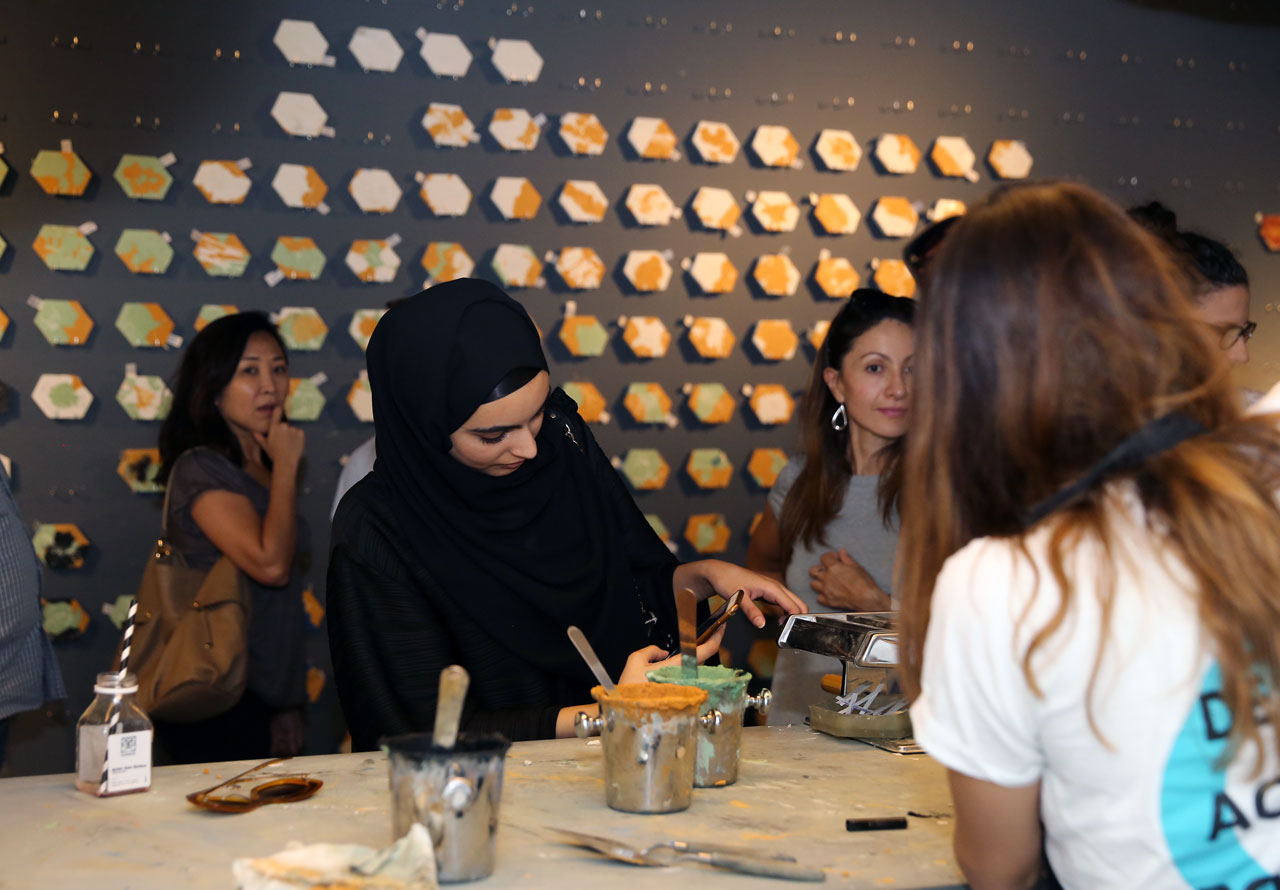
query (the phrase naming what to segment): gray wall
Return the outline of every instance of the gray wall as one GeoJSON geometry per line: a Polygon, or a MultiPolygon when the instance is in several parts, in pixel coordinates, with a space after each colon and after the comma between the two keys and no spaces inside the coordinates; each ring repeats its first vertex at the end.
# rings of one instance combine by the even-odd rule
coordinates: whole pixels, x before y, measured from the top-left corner
{"type": "MultiPolygon", "coordinates": [[[[158,521],[156,498],[132,494],[114,473],[120,450],[155,444],[155,425],[130,421],[113,399],[126,362],[168,377],[179,353],[133,350],[112,327],[124,300],[158,300],[188,338],[197,308],[207,302],[262,308],[315,305],[332,328],[322,352],[293,355],[294,375],[329,374],[327,410],[307,428],[309,465],[300,507],[311,522],[317,559],[310,576],[322,597],[328,507],[342,457],[370,434],[343,401],[364,362],[345,330],[353,310],[417,291],[421,251],[428,240],[460,241],[482,265],[499,241],[530,243],[538,252],[576,243],[594,246],[613,271],[626,249],[725,250],[745,275],[754,256],[787,246],[806,279],[823,246],[863,267],[874,256],[898,256],[902,243],[877,239],[866,224],[847,238],[821,237],[805,217],[794,234],[723,238],[677,221],[667,228],[636,229],[616,207],[631,182],[658,182],[682,205],[699,185],[785,190],[797,199],[813,191],[847,191],[865,213],[878,195],[975,200],[993,181],[984,165],[979,183],[939,179],[926,168],[904,178],[880,175],[868,160],[854,173],[821,172],[807,151],[821,127],[851,128],[866,147],[879,132],[908,132],[925,151],[936,135],[964,135],[981,155],[995,138],[1024,138],[1035,156],[1035,174],[1087,181],[1127,204],[1159,197],[1176,208],[1185,223],[1234,244],[1255,280],[1253,316],[1261,325],[1244,383],[1261,389],[1280,377],[1280,327],[1272,318],[1280,259],[1263,251],[1252,220],[1255,211],[1280,209],[1277,31],[1104,0],[1065,3],[985,2],[607,2],[501,2],[189,3],[8,0],[0,30],[0,133],[12,171],[0,189],[0,233],[10,244],[0,263],[0,306],[13,321],[0,346],[0,377],[17,391],[0,423],[0,451],[13,459],[15,491],[27,521],[75,521],[94,543],[83,570],[47,572],[47,596],[79,599],[94,618],[84,637],[56,646],[71,694],[64,716],[37,713],[17,722],[6,774],[70,770],[73,722],[89,699],[92,674],[108,665],[117,635],[99,605],[134,589],[158,521]],[[513,105],[554,116],[566,111],[595,111],[612,136],[602,158],[569,157],[547,132],[531,154],[506,154],[488,141],[458,151],[432,148],[418,122],[432,100],[460,102],[480,126],[495,107],[513,105]],[[759,123],[787,124],[805,148],[803,171],[760,169],[745,154],[729,167],[692,162],[633,161],[619,145],[626,123],[636,115],[664,116],[683,139],[698,118],[726,120],[744,142],[759,123]],[[533,222],[501,223],[480,197],[499,175],[526,175],[549,200],[565,178],[595,179],[615,204],[604,224],[574,228],[545,206],[533,222]],[[97,221],[96,258],[85,273],[50,273],[30,247],[40,224],[97,221]],[[35,152],[69,137],[96,177],[85,198],[49,198],[26,172],[35,152]],[[87,348],[50,347],[32,324],[29,295],[80,299],[98,324],[87,348]],[[176,153],[175,186],[163,203],[130,202],[110,177],[121,153],[176,153]],[[311,234],[331,257],[321,281],[265,286],[269,247],[282,234],[311,234]],[[82,422],[47,421],[29,398],[39,373],[78,372],[98,399],[82,422]],[[243,207],[210,206],[190,182],[200,159],[251,157],[254,187],[243,207]],[[242,280],[209,279],[190,256],[189,230],[235,231],[255,255],[242,280]],[[178,257],[164,277],[134,277],[111,253],[126,226],[172,232],[178,257]],[[346,244],[396,231],[402,235],[400,276],[390,285],[360,285],[340,262],[346,244]],[[279,90],[313,92],[327,110],[338,137],[308,141],[284,135],[267,113],[279,90]],[[283,17],[313,18],[330,41],[337,68],[290,68],[270,41],[283,17]],[[328,217],[284,208],[269,184],[280,162],[312,163],[331,186],[328,217]],[[477,196],[469,215],[459,220],[433,220],[416,196],[414,170],[460,172],[477,196]],[[467,78],[456,82],[435,79],[418,56],[417,26],[461,34],[477,57],[467,78]],[[346,182],[358,166],[388,167],[404,186],[405,198],[388,218],[365,218],[346,194],[346,182]],[[542,77],[533,85],[505,85],[490,66],[485,43],[490,36],[527,37],[546,58],[542,77]],[[363,74],[345,47],[358,24],[392,28],[407,53],[395,75],[363,74]]],[[[607,453],[655,445],[675,468],[694,446],[722,446],[740,468],[730,489],[703,493],[682,477],[638,500],[678,534],[689,513],[723,511],[734,531],[728,558],[744,556],[747,524],[764,499],[740,469],[753,447],[793,445],[794,428],[758,429],[740,407],[732,422],[720,427],[635,428],[617,420],[596,430],[607,453]]],[[[743,281],[729,296],[697,297],[678,274],[667,293],[627,295],[613,275],[602,289],[576,295],[581,310],[612,320],[622,313],[659,315],[673,328],[686,312],[725,316],[741,340],[756,317],[784,317],[800,330],[837,309],[806,282],[790,299],[763,299],[743,281]]],[[[659,380],[674,394],[685,381],[776,382],[801,390],[810,353],[778,364],[755,361],[742,347],[721,363],[696,363],[675,345],[666,358],[638,364],[614,340],[604,357],[576,362],[551,349],[555,380],[592,379],[613,403],[630,380],[659,380]]],[[[343,731],[336,700],[328,687],[313,710],[309,751],[331,751],[343,731]]],[[[553,331],[568,293],[553,285],[518,293],[545,332],[553,331]]],[[[329,671],[323,627],[311,639],[311,661],[329,671]]]]}

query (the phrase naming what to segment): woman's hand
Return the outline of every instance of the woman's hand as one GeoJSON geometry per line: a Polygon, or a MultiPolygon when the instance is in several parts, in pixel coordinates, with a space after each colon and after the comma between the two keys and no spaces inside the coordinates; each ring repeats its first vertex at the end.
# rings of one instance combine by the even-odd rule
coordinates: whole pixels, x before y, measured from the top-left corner
{"type": "Polygon", "coordinates": [[[678,589],[687,587],[693,590],[700,602],[715,594],[727,597],[740,588],[745,591],[740,610],[755,627],[764,627],[766,618],[754,601],[759,600],[775,604],[785,614],[802,614],[808,611],[804,603],[781,583],[758,573],[721,560],[702,560],[680,565],[675,571],[673,588],[678,589]]]}
{"type": "MultiPolygon", "coordinates": [[[[669,657],[669,653],[659,647],[652,645],[630,653],[618,683],[648,683],[646,672],[671,665],[680,665],[681,659],[679,654],[669,657]]],[[[725,629],[723,624],[707,641],[697,647],[697,660],[700,665],[719,650],[725,629]]]]}
{"type": "Polygon", "coordinates": [[[835,611],[862,612],[875,612],[891,610],[890,597],[878,586],[866,569],[850,556],[845,549],[824,553],[821,558],[821,564],[810,568],[811,587],[818,595],[818,604],[835,611]]]}
{"type": "Polygon", "coordinates": [[[283,419],[283,406],[276,406],[266,435],[255,432],[254,436],[259,445],[275,465],[296,468],[302,457],[305,445],[305,433],[299,428],[285,423],[283,419]]]}

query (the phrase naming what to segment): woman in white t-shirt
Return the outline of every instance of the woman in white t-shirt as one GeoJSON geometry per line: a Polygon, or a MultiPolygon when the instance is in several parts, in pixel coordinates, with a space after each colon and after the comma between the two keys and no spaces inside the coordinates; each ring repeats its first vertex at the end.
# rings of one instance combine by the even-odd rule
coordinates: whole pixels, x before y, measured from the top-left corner
{"type": "Polygon", "coordinates": [[[954,227],[936,259],[918,315],[914,406],[905,462],[900,550],[904,671],[916,737],[949,771],[956,812],[956,858],[975,890],[1033,886],[1043,851],[1065,888],[1218,888],[1272,890],[1280,886],[1280,766],[1275,728],[1280,713],[1280,513],[1280,438],[1276,417],[1246,418],[1239,413],[1216,330],[1198,320],[1173,264],[1152,238],[1108,200],[1079,185],[1032,184],[997,189],[954,227]]]}

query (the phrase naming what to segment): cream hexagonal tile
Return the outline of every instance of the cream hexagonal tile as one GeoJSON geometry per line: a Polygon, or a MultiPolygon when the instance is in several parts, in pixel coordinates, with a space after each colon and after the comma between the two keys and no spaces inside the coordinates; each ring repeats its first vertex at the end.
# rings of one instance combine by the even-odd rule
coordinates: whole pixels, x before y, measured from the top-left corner
{"type": "Polygon", "coordinates": [[[361,369],[356,380],[349,389],[346,400],[354,416],[362,423],[373,423],[374,419],[371,392],[367,370],[361,369]]]}
{"type": "Polygon", "coordinates": [[[491,62],[500,75],[509,83],[532,83],[538,80],[543,66],[543,58],[529,41],[524,39],[499,39],[490,41],[491,62]]]}
{"type": "Polygon", "coordinates": [[[735,407],[735,401],[728,389],[722,383],[713,382],[709,383],[685,384],[684,391],[687,396],[687,405],[692,414],[703,424],[716,425],[725,423],[732,419],[735,407]]]}
{"type": "Polygon", "coordinates": [[[788,319],[761,319],[754,324],[751,342],[762,358],[771,361],[784,361],[793,358],[799,346],[799,340],[788,319]]]}
{"type": "Polygon", "coordinates": [[[773,125],[762,125],[757,127],[751,138],[750,146],[757,159],[766,166],[777,168],[789,168],[803,166],[798,158],[800,146],[789,128],[785,126],[773,125]]]}
{"type": "Polygon", "coordinates": [[[700,489],[720,489],[728,487],[732,479],[734,468],[726,453],[720,448],[697,448],[692,450],[686,462],[685,471],[700,489]]]}
{"type": "Polygon", "coordinates": [[[871,266],[874,271],[873,280],[877,288],[884,292],[893,296],[906,297],[914,297],[916,289],[916,282],[905,262],[895,258],[878,258],[871,260],[871,266]]]}
{"type": "Polygon", "coordinates": [[[1280,213],[1264,213],[1260,212],[1255,215],[1255,222],[1258,228],[1258,236],[1264,246],[1268,251],[1275,252],[1280,251],[1280,213]]]}
{"type": "Polygon", "coordinates": [[[660,358],[666,355],[671,341],[671,336],[665,324],[657,316],[621,316],[618,323],[622,329],[622,338],[635,357],[643,359],[660,358]]]}
{"type": "Polygon", "coordinates": [[[454,242],[429,242],[423,255],[421,265],[427,273],[430,283],[435,284],[447,282],[457,279],[470,277],[474,269],[474,261],[462,245],[454,242]]]}
{"type": "Polygon", "coordinates": [[[811,196],[814,218],[825,233],[832,235],[846,235],[855,233],[861,220],[861,213],[848,194],[836,193],[824,193],[816,196],[811,196]]]}
{"type": "Polygon", "coordinates": [[[562,389],[577,403],[579,415],[588,423],[608,423],[611,417],[607,409],[606,400],[595,384],[587,381],[570,381],[562,384],[562,389]]]}
{"type": "Polygon", "coordinates": [[[174,322],[158,303],[150,302],[124,302],[115,319],[115,326],[128,343],[135,348],[158,348],[181,344],[181,338],[174,338],[174,322]]]}
{"type": "Polygon", "coordinates": [[[597,183],[589,180],[567,180],[563,185],[557,198],[558,204],[572,222],[579,223],[597,223],[603,221],[608,209],[608,199],[597,183]]]}
{"type": "Polygon", "coordinates": [[[287,207],[293,208],[314,209],[327,208],[324,202],[328,189],[327,184],[313,166],[290,163],[280,163],[270,185],[287,207]]]}
{"type": "Polygon", "coordinates": [[[283,307],[274,315],[277,329],[287,348],[296,351],[317,351],[321,349],[328,333],[328,327],[317,310],[311,307],[283,307]]]}
{"type": "Polygon", "coordinates": [[[604,262],[593,248],[587,247],[564,247],[554,257],[556,271],[567,286],[576,290],[600,288],[607,270],[604,262]]]}
{"type": "Polygon", "coordinates": [[[993,141],[987,156],[988,163],[999,178],[1009,180],[1024,179],[1029,177],[1033,163],[1033,159],[1025,143],[1020,140],[1000,139],[993,141]]]}
{"type": "Polygon", "coordinates": [[[541,122],[523,108],[496,108],[493,113],[487,130],[501,148],[507,151],[530,151],[536,147],[541,133],[541,122]]]}
{"type": "Polygon", "coordinates": [[[287,91],[281,91],[274,102],[270,111],[271,116],[285,133],[310,139],[322,136],[331,137],[335,135],[333,128],[327,125],[328,115],[313,94],[287,91]]]}
{"type": "Polygon", "coordinates": [[[289,64],[333,66],[335,62],[334,57],[328,54],[328,41],[315,23],[307,20],[281,19],[272,41],[289,64]]]}
{"type": "Polygon", "coordinates": [[[50,345],[82,346],[87,344],[95,323],[79,301],[62,299],[44,299],[30,302],[37,308],[33,323],[50,345]]]}
{"type": "Polygon", "coordinates": [[[472,192],[460,176],[452,173],[432,173],[430,174],[418,174],[417,180],[420,184],[419,196],[433,214],[440,217],[458,217],[467,214],[472,198],[472,192]]]}
{"type": "Polygon", "coordinates": [[[78,375],[65,373],[42,373],[38,378],[32,392],[32,400],[47,418],[57,420],[79,420],[85,416],[93,402],[93,395],[78,375]]]}
{"type": "Polygon", "coordinates": [[[725,319],[717,317],[700,317],[686,316],[684,322],[688,330],[688,339],[701,359],[723,359],[730,355],[736,342],[736,337],[725,319]]]}
{"type": "Polygon", "coordinates": [[[94,253],[94,246],[76,226],[46,224],[41,226],[33,243],[33,248],[47,267],[55,271],[85,271],[94,253]]]}
{"type": "Polygon", "coordinates": [[[764,231],[778,233],[794,231],[800,218],[800,209],[787,193],[781,191],[765,190],[754,195],[748,194],[748,199],[752,201],[751,208],[752,215],[764,231]]]}
{"type": "Polygon", "coordinates": [[[789,296],[794,295],[801,281],[801,274],[786,253],[760,255],[756,260],[751,273],[753,279],[765,295],[773,297],[789,296]]]}
{"type": "Polygon", "coordinates": [[[883,134],[876,139],[873,155],[885,172],[897,175],[904,175],[916,172],[921,158],[921,151],[911,137],[905,134],[883,134]]]}
{"type": "Polygon", "coordinates": [[[691,203],[692,209],[702,227],[717,231],[729,231],[734,230],[741,216],[741,210],[732,192],[726,189],[717,187],[702,186],[695,193],[691,203]]]}
{"type": "Polygon", "coordinates": [[[348,191],[363,213],[389,213],[395,210],[402,196],[402,190],[392,174],[388,170],[380,168],[359,168],[354,173],[348,185],[348,191]]]}
{"type": "Polygon", "coordinates": [[[360,348],[362,352],[366,350],[370,339],[376,326],[387,310],[374,308],[356,310],[348,327],[348,332],[352,339],[360,348]]]}
{"type": "Polygon", "coordinates": [[[672,219],[678,215],[678,210],[669,195],[659,184],[634,184],[629,187],[624,202],[637,224],[644,226],[668,225],[672,219]]]}
{"type": "Polygon", "coordinates": [[[631,382],[625,389],[622,405],[635,422],[647,424],[668,424],[674,419],[671,413],[672,401],[661,384],[650,382],[631,382]]]}
{"type": "Polygon", "coordinates": [[[284,413],[290,422],[310,422],[319,419],[327,399],[314,378],[290,378],[289,389],[285,404],[284,413]]]}
{"type": "Polygon", "coordinates": [[[394,248],[399,242],[399,237],[383,239],[360,239],[353,241],[344,259],[345,264],[360,281],[366,283],[387,283],[393,281],[401,265],[401,261],[394,248]]]}
{"type": "Polygon", "coordinates": [[[155,375],[139,375],[135,366],[131,363],[126,365],[125,374],[115,396],[117,403],[133,421],[154,421],[166,418],[172,406],[173,396],[162,377],[155,375]]]}
{"type": "Polygon", "coordinates": [[[738,271],[726,253],[719,252],[698,252],[691,258],[686,258],[681,265],[688,273],[703,294],[720,294],[732,292],[738,279],[738,271]]]}
{"type": "Polygon", "coordinates": [[[320,277],[326,261],[325,255],[309,236],[279,236],[269,256],[282,277],[294,280],[313,280],[320,277]]]}
{"type": "Polygon", "coordinates": [[[210,204],[243,204],[253,183],[236,161],[223,160],[205,160],[200,163],[192,182],[210,204]]]}
{"type": "Polygon", "coordinates": [[[121,451],[116,470],[117,474],[133,492],[143,494],[155,494],[164,492],[164,486],[158,479],[161,463],[159,448],[149,447],[147,448],[129,448],[121,451]]]}
{"type": "Polygon", "coordinates": [[[541,206],[542,199],[540,194],[527,177],[517,176],[499,176],[495,180],[489,194],[491,202],[505,220],[529,220],[535,218],[541,206]]]}
{"type": "Polygon", "coordinates": [[[805,332],[806,339],[815,353],[820,350],[824,342],[830,327],[830,320],[822,319],[814,322],[805,332]]]}
{"type": "Polygon", "coordinates": [[[45,193],[52,195],[69,196],[75,197],[83,196],[92,178],[92,173],[75,151],[71,149],[69,141],[64,141],[62,150],[51,150],[47,149],[38,151],[30,167],[30,172],[45,193]]]}
{"type": "Polygon", "coordinates": [[[461,78],[466,75],[474,57],[462,39],[458,35],[436,32],[429,32],[420,27],[415,33],[421,42],[420,55],[432,73],[438,77],[461,78]]]}
{"type": "Polygon", "coordinates": [[[712,164],[729,164],[735,160],[740,149],[740,143],[731,127],[727,123],[705,120],[699,120],[694,126],[691,138],[691,144],[702,161],[712,164]]]}
{"type": "Polygon", "coordinates": [[[940,198],[934,202],[926,213],[927,219],[936,223],[948,218],[964,215],[967,211],[967,204],[959,199],[940,198]]]}
{"type": "Polygon", "coordinates": [[[940,176],[955,178],[963,178],[971,182],[977,182],[980,176],[975,169],[976,156],[966,139],[960,136],[937,136],[930,150],[930,161],[940,176]]]}
{"type": "Polygon", "coordinates": [[[670,473],[670,467],[658,450],[653,448],[629,448],[621,459],[614,458],[612,463],[636,491],[660,490],[666,486],[670,473]]]}
{"type": "Polygon", "coordinates": [[[436,147],[465,147],[480,139],[474,125],[460,105],[431,101],[421,123],[436,147]]]}
{"type": "Polygon", "coordinates": [[[560,325],[557,336],[573,357],[597,357],[603,354],[608,342],[608,333],[597,317],[589,314],[565,316],[560,325]]]}
{"type": "Polygon", "coordinates": [[[847,172],[856,170],[862,157],[862,149],[857,140],[849,130],[827,128],[820,131],[815,143],[814,151],[825,168],[832,171],[847,172]]]}
{"type": "Polygon", "coordinates": [[[663,118],[639,116],[632,120],[627,129],[625,138],[632,149],[640,158],[652,160],[679,160],[680,154],[677,148],[677,136],[668,123],[663,118]]]}
{"type": "Polygon", "coordinates": [[[113,176],[124,192],[130,199],[159,201],[165,198],[173,182],[173,176],[169,173],[165,161],[172,159],[171,155],[166,158],[149,155],[131,154],[127,153],[122,155],[114,171],[113,176]]]}
{"type": "Polygon", "coordinates": [[[228,315],[236,314],[240,311],[237,305],[229,304],[203,304],[198,311],[193,327],[197,333],[213,321],[228,315]]]}
{"type": "MultiPolygon", "coordinates": [[[[92,544],[82,530],[74,523],[37,523],[31,543],[38,559],[47,566],[54,569],[80,569],[84,567],[85,553],[92,544]]],[[[88,616],[76,600],[69,601],[79,613],[80,632],[87,628],[88,616]]],[[[45,607],[67,604],[63,602],[49,600],[45,607]]],[[[78,632],[69,636],[79,636],[78,632]]]]}
{"type": "Polygon", "coordinates": [[[504,243],[497,246],[490,266],[505,288],[540,286],[543,267],[542,263],[529,245],[521,245],[504,243]]]}
{"type": "Polygon", "coordinates": [[[730,527],[722,513],[705,513],[688,516],[684,530],[683,538],[700,554],[722,553],[727,549],[731,533],[730,527]]]}
{"type": "Polygon", "coordinates": [[[167,234],[155,230],[139,229],[123,229],[113,251],[133,274],[165,274],[174,256],[174,252],[167,234]]]}
{"type": "Polygon", "coordinates": [[[907,198],[896,196],[886,196],[878,199],[871,213],[871,219],[880,235],[887,238],[906,238],[914,234],[919,222],[919,216],[917,210],[907,198]]]}
{"type": "Polygon", "coordinates": [[[761,384],[754,386],[743,386],[743,392],[749,396],[748,405],[760,424],[773,426],[789,423],[795,411],[795,401],[785,386],[778,384],[761,384]]]}
{"type": "Polygon", "coordinates": [[[354,31],[347,47],[357,62],[365,72],[393,73],[398,69],[405,52],[390,30],[376,27],[358,26],[354,31]]]}
{"type": "Polygon", "coordinates": [[[239,277],[243,275],[252,256],[236,234],[230,233],[199,232],[193,253],[194,257],[207,274],[212,277],[239,277]]]}
{"type": "Polygon", "coordinates": [[[581,156],[598,156],[603,154],[608,138],[608,133],[597,116],[592,113],[569,112],[561,115],[558,132],[561,139],[571,153],[581,156]]]}
{"type": "Polygon", "coordinates": [[[673,270],[663,251],[641,249],[628,251],[623,264],[623,275],[636,291],[642,293],[665,291],[669,285],[673,270]]]}
{"type": "Polygon", "coordinates": [[[828,252],[822,251],[813,273],[815,283],[827,298],[847,298],[860,286],[861,278],[857,270],[847,258],[831,256],[828,252]]]}

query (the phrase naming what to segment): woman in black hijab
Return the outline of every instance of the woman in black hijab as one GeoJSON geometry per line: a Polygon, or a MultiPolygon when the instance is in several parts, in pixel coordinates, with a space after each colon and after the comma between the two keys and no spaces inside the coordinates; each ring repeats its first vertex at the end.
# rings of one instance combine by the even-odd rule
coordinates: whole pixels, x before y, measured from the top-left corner
{"type": "MultiPolygon", "coordinates": [[[[766,577],[714,559],[680,565],[649,527],[567,395],[551,386],[537,331],[523,307],[493,284],[470,279],[441,284],[392,308],[379,323],[366,351],[378,442],[375,469],[345,495],[335,515],[328,574],[329,634],[336,682],[356,750],[372,748],[381,736],[433,727],[439,671],[453,662],[468,668],[472,682],[463,713],[464,729],[500,731],[512,740],[567,736],[594,680],[565,635],[569,624],[581,627],[612,676],[642,683],[645,671],[677,649],[674,589],[689,587],[701,598],[744,588],[743,612],[759,626],[765,619],[751,599],[766,599],[790,613],[805,609],[787,590],[766,577]]],[[[719,636],[699,649],[700,660],[717,651],[719,636]]]]}

